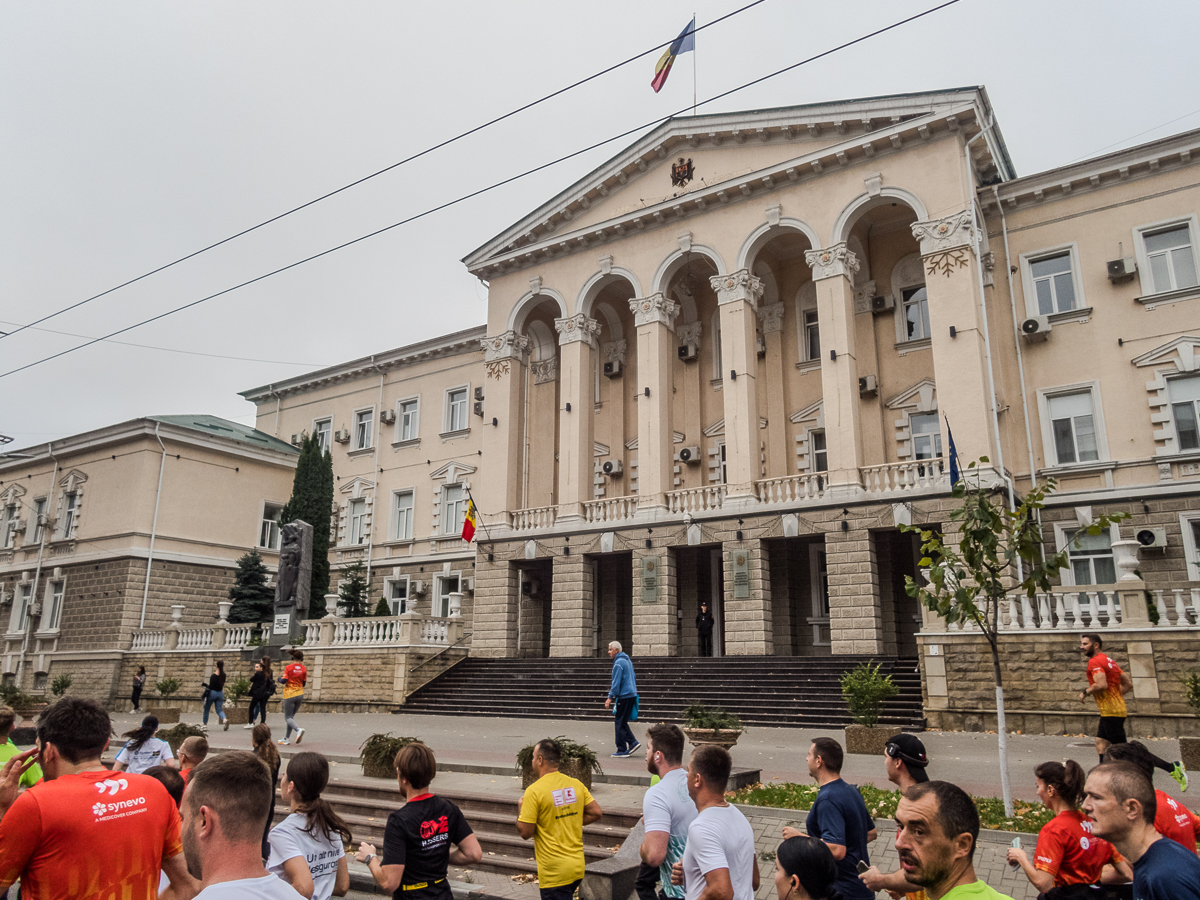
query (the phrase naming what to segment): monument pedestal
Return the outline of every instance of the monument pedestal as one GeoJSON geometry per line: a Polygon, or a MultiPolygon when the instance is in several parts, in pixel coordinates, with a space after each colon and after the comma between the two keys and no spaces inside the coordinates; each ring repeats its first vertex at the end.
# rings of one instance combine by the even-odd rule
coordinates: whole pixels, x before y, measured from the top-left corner
{"type": "Polygon", "coordinates": [[[293,646],[304,633],[303,618],[309,607],[312,564],[312,526],[299,520],[282,525],[280,557],[273,618],[267,644],[271,651],[272,658],[282,658],[282,648],[293,646]]]}

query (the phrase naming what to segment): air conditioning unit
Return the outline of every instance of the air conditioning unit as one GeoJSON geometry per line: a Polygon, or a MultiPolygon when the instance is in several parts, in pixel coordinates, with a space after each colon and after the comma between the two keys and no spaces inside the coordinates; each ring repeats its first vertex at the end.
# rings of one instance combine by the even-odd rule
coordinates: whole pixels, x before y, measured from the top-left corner
{"type": "Polygon", "coordinates": [[[623,471],[623,462],[619,459],[608,460],[603,463],[601,468],[604,474],[608,476],[613,477],[621,475],[623,471]]]}
{"type": "Polygon", "coordinates": [[[380,419],[381,417],[381,423],[387,425],[391,425],[395,423],[396,419],[396,414],[394,410],[390,409],[385,409],[381,411],[380,419]]]}
{"type": "Polygon", "coordinates": [[[1167,544],[1166,528],[1161,527],[1142,528],[1136,532],[1135,537],[1138,542],[1143,548],[1160,550],[1165,551],[1167,544]]]}
{"type": "Polygon", "coordinates": [[[293,433],[290,441],[291,445],[299,447],[303,441],[303,434],[293,433]]]}
{"type": "Polygon", "coordinates": [[[482,386],[474,387],[474,400],[481,401],[485,399],[484,393],[484,389],[482,386]]]}
{"type": "Polygon", "coordinates": [[[15,533],[22,534],[26,532],[27,528],[27,524],[25,520],[18,520],[15,525],[13,529],[15,533]]]}
{"type": "Polygon", "coordinates": [[[1136,274],[1137,268],[1136,257],[1124,257],[1119,259],[1114,260],[1107,262],[1107,274],[1110,281],[1117,282],[1131,279],[1136,274]]]}
{"type": "Polygon", "coordinates": [[[334,433],[334,441],[343,444],[349,443],[350,439],[350,434],[348,430],[343,427],[334,433]]]}
{"type": "Polygon", "coordinates": [[[858,388],[860,396],[864,397],[877,394],[878,390],[877,378],[873,375],[868,375],[858,378],[858,388]]]}
{"type": "Polygon", "coordinates": [[[409,593],[415,596],[423,596],[426,591],[426,583],[422,580],[412,580],[409,584],[409,593]]]}
{"type": "Polygon", "coordinates": [[[484,413],[484,403],[480,400],[476,400],[473,404],[473,411],[475,416],[483,417],[484,413]]]}
{"type": "Polygon", "coordinates": [[[603,374],[607,377],[612,378],[621,376],[622,370],[622,363],[618,360],[606,361],[603,365],[603,374]]]}
{"type": "Polygon", "coordinates": [[[462,591],[466,593],[474,593],[475,589],[475,578],[470,576],[462,578],[460,583],[462,591]]]}
{"type": "Polygon", "coordinates": [[[765,357],[767,351],[764,337],[761,335],[756,336],[756,349],[758,357],[765,357]]]}
{"type": "Polygon", "coordinates": [[[894,310],[895,306],[894,299],[890,294],[886,296],[878,296],[870,298],[870,309],[872,313],[880,313],[894,310]]]}
{"type": "Polygon", "coordinates": [[[1033,316],[1024,320],[1021,325],[1021,329],[1022,335],[1031,340],[1045,340],[1051,330],[1051,325],[1047,316],[1033,316]]]}
{"type": "Polygon", "coordinates": [[[536,579],[531,578],[522,581],[521,588],[522,594],[529,597],[538,597],[540,590],[540,582],[536,579]]]}
{"type": "Polygon", "coordinates": [[[679,458],[681,462],[689,464],[697,464],[701,462],[701,451],[699,447],[695,446],[681,448],[679,452],[679,458]]]}
{"type": "Polygon", "coordinates": [[[678,358],[686,362],[698,359],[698,345],[692,341],[678,346],[678,358]]]}

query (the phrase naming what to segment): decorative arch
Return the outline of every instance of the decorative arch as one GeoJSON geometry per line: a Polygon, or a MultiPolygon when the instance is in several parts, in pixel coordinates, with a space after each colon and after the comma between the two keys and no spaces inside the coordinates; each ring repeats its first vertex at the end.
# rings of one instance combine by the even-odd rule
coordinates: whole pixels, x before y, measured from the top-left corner
{"type": "Polygon", "coordinates": [[[567,303],[562,295],[553,289],[542,287],[539,293],[527,292],[514,306],[510,312],[505,330],[513,331],[523,334],[525,321],[531,311],[548,297],[558,304],[559,310],[558,318],[566,318],[571,315],[567,303]]]}
{"type": "Polygon", "coordinates": [[[624,268],[613,266],[608,272],[600,271],[592,275],[585,283],[577,296],[576,307],[576,312],[591,316],[590,308],[601,291],[607,286],[617,280],[626,280],[632,287],[634,292],[633,297],[643,297],[640,281],[634,273],[624,268]]]}
{"type": "Polygon", "coordinates": [[[530,358],[534,361],[544,361],[556,357],[558,344],[555,333],[547,324],[539,320],[535,320],[529,324],[527,335],[530,339],[531,349],[530,358]]]}
{"type": "Polygon", "coordinates": [[[806,223],[798,219],[785,217],[780,219],[774,226],[769,222],[764,222],[746,239],[738,253],[735,271],[749,267],[754,258],[766,243],[783,232],[792,231],[801,233],[808,239],[813,250],[821,249],[821,243],[816,230],[806,223]]]}
{"type": "Polygon", "coordinates": [[[681,249],[674,252],[664,259],[657,269],[652,282],[654,292],[665,292],[673,275],[686,263],[689,254],[698,254],[709,259],[716,268],[718,276],[727,274],[727,270],[720,254],[715,250],[707,246],[698,244],[691,244],[689,249],[686,253],[681,249]]]}
{"type": "Polygon", "coordinates": [[[593,313],[592,318],[602,321],[609,331],[607,341],[620,341],[624,339],[623,329],[618,310],[614,310],[607,301],[591,306],[593,313]]]}
{"type": "Polygon", "coordinates": [[[925,204],[914,194],[904,189],[895,187],[882,187],[878,194],[863,193],[848,204],[838,216],[831,235],[831,245],[846,241],[853,225],[862,214],[871,209],[895,201],[899,201],[910,207],[921,221],[927,220],[929,216],[925,204]]]}
{"type": "Polygon", "coordinates": [[[761,306],[772,305],[779,302],[779,292],[777,283],[774,273],[765,262],[755,261],[752,273],[763,282],[763,291],[760,303],[761,306]]]}

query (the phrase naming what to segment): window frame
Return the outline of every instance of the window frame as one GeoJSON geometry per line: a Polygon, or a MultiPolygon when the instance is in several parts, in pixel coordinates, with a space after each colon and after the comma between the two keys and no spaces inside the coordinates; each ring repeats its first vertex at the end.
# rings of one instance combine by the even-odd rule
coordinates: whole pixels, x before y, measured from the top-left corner
{"type": "Polygon", "coordinates": [[[34,529],[31,544],[40,544],[42,540],[44,526],[43,519],[47,517],[47,513],[49,506],[49,496],[35,497],[32,502],[31,511],[31,518],[33,521],[34,529]]]}
{"type": "MultiPolygon", "coordinates": [[[[1158,296],[1169,295],[1179,291],[1194,291],[1200,295],[1200,284],[1190,286],[1183,288],[1171,288],[1159,291],[1155,289],[1148,255],[1145,245],[1145,237],[1185,225],[1188,229],[1194,267],[1200,280],[1200,224],[1196,214],[1193,213],[1139,225],[1133,227],[1134,246],[1138,269],[1139,282],[1142,295],[1148,299],[1158,296]]],[[[1175,274],[1172,269],[1172,280],[1175,274]]]]}
{"type": "Polygon", "coordinates": [[[1193,526],[1200,526],[1200,512],[1181,512],[1179,516],[1187,569],[1188,581],[1200,581],[1200,546],[1193,526]]]}
{"type": "Polygon", "coordinates": [[[416,491],[415,486],[391,491],[389,502],[389,541],[411,541],[415,539],[415,531],[416,491]],[[397,502],[399,497],[406,494],[410,496],[410,505],[408,509],[408,525],[407,534],[401,534],[398,527],[398,516],[399,508],[397,502]]]}
{"type": "Polygon", "coordinates": [[[728,462],[727,457],[726,442],[722,440],[717,442],[717,471],[719,479],[717,483],[723,485],[728,484],[727,477],[727,466],[728,462]]]}
{"type": "Polygon", "coordinates": [[[267,513],[268,508],[276,508],[277,514],[281,514],[286,504],[264,499],[260,505],[259,528],[258,541],[256,545],[257,549],[267,550],[273,552],[278,552],[280,548],[280,541],[281,516],[274,521],[275,546],[272,546],[268,543],[263,543],[263,531],[268,522],[267,513]]]}
{"type": "Polygon", "coordinates": [[[406,443],[419,440],[420,436],[420,395],[398,399],[396,403],[396,421],[394,439],[394,443],[406,443]],[[404,410],[404,406],[411,403],[416,405],[412,418],[414,422],[410,435],[405,436],[406,419],[407,415],[404,410]]]}
{"type": "MultiPolygon", "coordinates": [[[[1172,433],[1172,441],[1175,454],[1191,454],[1200,452],[1200,446],[1189,448],[1183,448],[1175,412],[1176,401],[1171,398],[1172,383],[1195,378],[1200,383],[1200,372],[1189,372],[1169,375],[1165,378],[1166,392],[1166,408],[1172,433]]],[[[1191,402],[1198,427],[1200,427],[1200,399],[1189,401],[1177,401],[1181,402],[1191,402]]]]}
{"type": "Polygon", "coordinates": [[[3,510],[4,514],[2,526],[3,532],[0,536],[0,549],[15,549],[16,543],[16,529],[20,521],[21,505],[20,501],[14,498],[12,502],[5,505],[3,510]]]}
{"type": "Polygon", "coordinates": [[[442,530],[442,537],[455,536],[460,536],[462,532],[463,521],[469,500],[465,487],[461,480],[443,485],[440,490],[439,502],[440,506],[439,515],[439,525],[442,530]],[[457,523],[453,528],[448,527],[452,519],[449,514],[451,509],[451,504],[449,500],[449,493],[450,489],[458,489],[461,495],[455,505],[461,506],[462,517],[455,515],[453,519],[457,523]]]}
{"type": "Polygon", "coordinates": [[[7,631],[8,634],[24,634],[28,624],[27,619],[31,618],[29,611],[32,606],[34,598],[32,581],[19,582],[15,585],[13,603],[13,607],[10,613],[10,620],[7,631]],[[18,610],[21,610],[21,614],[18,618],[18,610]]]}
{"type": "Polygon", "coordinates": [[[332,417],[328,416],[312,420],[312,434],[317,437],[319,446],[322,453],[331,450],[333,440],[332,417]],[[324,440],[321,439],[324,434],[324,440]],[[325,426],[324,430],[321,426],[325,426]]]}
{"type": "MultiPolygon", "coordinates": [[[[1097,586],[1093,584],[1076,584],[1069,545],[1077,532],[1085,530],[1086,526],[1082,526],[1076,521],[1054,522],[1054,530],[1056,553],[1066,549],[1068,553],[1067,565],[1059,571],[1060,584],[1065,587],[1079,587],[1085,589],[1097,586]]],[[[1116,523],[1109,526],[1110,546],[1120,540],[1120,529],[1116,523]]],[[[1113,555],[1114,578],[1118,578],[1119,574],[1115,567],[1115,551],[1113,555]]]]}
{"type": "Polygon", "coordinates": [[[369,450],[373,449],[375,445],[375,431],[376,411],[374,406],[355,409],[353,413],[352,424],[353,429],[351,439],[353,448],[351,452],[369,450]],[[367,444],[359,444],[360,419],[365,414],[369,417],[367,431],[367,444]]]}
{"type": "Polygon", "coordinates": [[[895,317],[897,324],[897,344],[916,344],[923,341],[931,341],[932,329],[932,322],[929,316],[928,284],[924,282],[920,284],[902,287],[897,298],[895,317]],[[928,333],[918,336],[909,336],[907,326],[907,314],[908,302],[905,298],[905,294],[925,290],[926,296],[920,303],[924,304],[925,314],[921,323],[928,326],[928,333]]]}
{"type": "Polygon", "coordinates": [[[1062,244],[1046,247],[1020,254],[1019,261],[1026,314],[1030,317],[1045,315],[1053,320],[1058,317],[1070,317],[1087,311],[1090,307],[1086,300],[1079,251],[1077,242],[1068,242],[1062,244]],[[1042,313],[1038,304],[1036,285],[1032,269],[1033,264],[1064,254],[1068,255],[1076,303],[1071,310],[1055,310],[1049,313],[1042,313]]]}
{"type": "Polygon", "coordinates": [[[440,615],[438,605],[442,602],[443,594],[443,585],[451,581],[455,582],[457,586],[455,590],[462,593],[462,570],[440,573],[434,576],[434,590],[431,600],[431,607],[430,616],[436,618],[449,618],[449,596],[454,590],[445,591],[445,613],[440,615]]]}
{"type": "Polygon", "coordinates": [[[446,388],[444,392],[443,413],[443,426],[441,434],[445,436],[463,434],[469,432],[470,422],[471,387],[469,383],[446,388]],[[463,420],[461,426],[457,428],[453,427],[453,396],[459,392],[463,394],[462,408],[463,412],[463,420]]]}
{"type": "Polygon", "coordinates": [[[388,604],[392,617],[401,615],[406,612],[411,611],[411,603],[412,599],[410,591],[411,585],[411,575],[400,575],[385,577],[383,584],[383,595],[388,604]],[[399,599],[405,605],[399,612],[394,605],[395,598],[391,597],[392,586],[404,584],[404,597],[399,599]]]}
{"type": "Polygon", "coordinates": [[[806,620],[813,629],[812,646],[831,646],[833,640],[820,640],[820,630],[822,626],[829,629],[831,625],[828,559],[828,547],[822,542],[813,541],[809,545],[809,562],[811,614],[806,620]],[[822,579],[822,568],[820,564],[820,555],[825,553],[824,579],[822,579]]]}
{"type": "Polygon", "coordinates": [[[59,540],[69,540],[73,538],[77,529],[80,491],[76,489],[63,491],[63,509],[61,527],[59,535],[59,540]]]}
{"type": "Polygon", "coordinates": [[[360,497],[347,500],[346,523],[346,546],[362,546],[367,543],[366,520],[368,513],[366,497],[360,497]],[[357,516],[359,529],[358,540],[355,540],[356,519],[355,504],[361,504],[361,513],[357,516]]]}
{"type": "Polygon", "coordinates": [[[1085,467],[1108,463],[1110,459],[1104,419],[1102,398],[1099,381],[1090,381],[1038,389],[1037,399],[1043,445],[1043,460],[1047,468],[1068,468],[1085,467]],[[1095,432],[1098,458],[1094,460],[1061,463],[1058,459],[1057,445],[1054,439],[1052,421],[1050,417],[1050,401],[1052,397],[1068,395],[1090,391],[1092,406],[1093,424],[1095,432]]]}
{"type": "Polygon", "coordinates": [[[824,427],[815,427],[807,430],[808,464],[807,472],[811,474],[820,474],[828,472],[828,449],[827,432],[824,427]],[[819,450],[815,446],[815,438],[819,434],[825,446],[819,450]],[[819,455],[824,457],[824,463],[823,467],[818,467],[817,460],[819,455]]]}
{"type": "Polygon", "coordinates": [[[48,579],[43,599],[42,612],[37,629],[38,633],[52,633],[60,630],[63,607],[65,603],[65,578],[48,579]]]}

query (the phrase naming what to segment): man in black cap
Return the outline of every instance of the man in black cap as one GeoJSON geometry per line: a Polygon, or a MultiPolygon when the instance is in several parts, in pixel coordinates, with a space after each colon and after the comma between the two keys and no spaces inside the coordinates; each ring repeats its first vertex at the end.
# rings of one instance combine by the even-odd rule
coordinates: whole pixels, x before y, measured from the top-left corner
{"type": "MultiPolygon", "coordinates": [[[[928,760],[925,748],[922,742],[912,734],[902,733],[889,740],[885,747],[885,769],[888,781],[896,785],[902,794],[915,784],[930,781],[926,769],[928,760]]],[[[886,891],[902,894],[920,891],[920,887],[909,883],[903,870],[885,876],[874,866],[859,875],[861,881],[870,889],[877,892],[886,891]]]]}
{"type": "Polygon", "coordinates": [[[703,657],[709,657],[713,656],[712,643],[712,635],[715,622],[714,616],[708,607],[707,602],[701,601],[700,610],[695,619],[699,641],[699,655],[703,657]]]}

